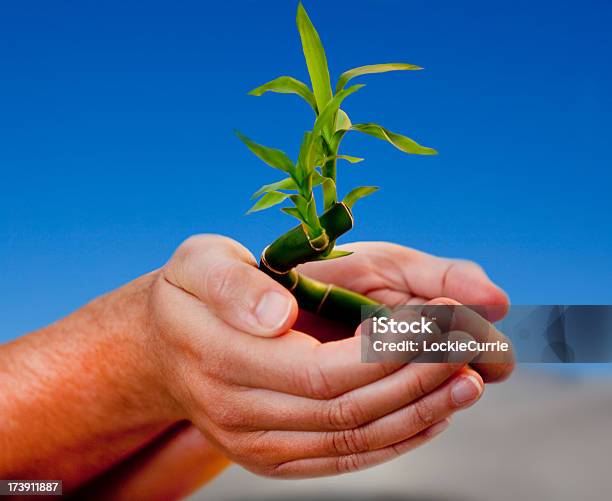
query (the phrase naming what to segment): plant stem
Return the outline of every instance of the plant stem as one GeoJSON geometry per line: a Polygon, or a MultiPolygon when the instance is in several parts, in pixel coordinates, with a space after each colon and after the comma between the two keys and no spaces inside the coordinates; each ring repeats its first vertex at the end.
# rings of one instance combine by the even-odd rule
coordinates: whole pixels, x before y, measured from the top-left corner
{"type": "Polygon", "coordinates": [[[356,326],[361,322],[361,306],[377,305],[378,303],[364,296],[332,284],[326,284],[303,276],[294,269],[298,264],[323,259],[332,250],[336,239],[353,227],[353,218],[350,209],[342,203],[337,203],[320,216],[320,222],[328,237],[327,245],[319,247],[313,244],[314,241],[309,239],[302,225],[293,228],[269,245],[262,254],[259,268],[284,286],[294,294],[301,308],[316,314],[356,326]]]}
{"type": "Polygon", "coordinates": [[[338,237],[351,229],[353,225],[353,217],[349,208],[342,203],[337,203],[321,215],[319,219],[321,226],[325,231],[326,239],[322,240],[310,238],[302,225],[296,226],[280,237],[267,247],[262,255],[262,260],[269,269],[279,274],[286,273],[299,264],[319,259],[329,251],[330,242],[335,241],[338,237]]]}
{"type": "Polygon", "coordinates": [[[334,158],[329,159],[325,163],[322,168],[322,174],[324,177],[328,177],[332,179],[335,184],[336,180],[336,164],[337,160],[334,155],[334,158]]]}

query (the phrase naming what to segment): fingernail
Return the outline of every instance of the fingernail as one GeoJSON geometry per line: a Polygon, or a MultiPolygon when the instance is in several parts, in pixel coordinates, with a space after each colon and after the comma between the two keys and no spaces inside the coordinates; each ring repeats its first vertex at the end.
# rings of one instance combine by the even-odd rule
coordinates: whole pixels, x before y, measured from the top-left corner
{"type": "Polygon", "coordinates": [[[482,389],[479,381],[473,376],[465,376],[460,378],[458,382],[455,383],[451,391],[451,397],[454,403],[458,405],[464,405],[476,399],[480,394],[482,389]]]}
{"type": "Polygon", "coordinates": [[[269,291],[264,294],[257,305],[255,312],[258,321],[261,327],[272,330],[280,328],[286,321],[291,312],[292,302],[286,295],[273,291],[269,291]]]}
{"type": "Polygon", "coordinates": [[[438,435],[445,431],[449,427],[450,423],[450,420],[451,419],[447,418],[435,424],[430,427],[427,431],[427,436],[432,437],[438,435]]]}

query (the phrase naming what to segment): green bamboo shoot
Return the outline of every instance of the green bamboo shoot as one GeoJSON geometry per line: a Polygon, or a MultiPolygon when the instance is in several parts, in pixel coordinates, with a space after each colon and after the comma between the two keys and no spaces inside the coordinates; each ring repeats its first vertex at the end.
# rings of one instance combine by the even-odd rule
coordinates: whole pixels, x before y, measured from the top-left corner
{"type": "Polygon", "coordinates": [[[297,25],[312,89],[307,84],[288,76],[279,77],[252,90],[249,94],[259,96],[269,92],[299,95],[308,103],[315,115],[312,129],[304,134],[297,161],[293,161],[282,151],[261,145],[238,133],[239,137],[255,155],[270,166],[283,172],[286,178],[263,186],[252,197],[258,199],[249,212],[256,212],[291,201],[293,206],[280,208],[284,212],[299,220],[300,224],[291,229],[272,242],[261,254],[260,269],[283,285],[295,295],[301,308],[326,317],[356,325],[361,321],[361,307],[378,304],[371,299],[333,284],[324,284],[299,274],[295,266],[312,261],[341,258],[351,253],[334,249],[337,239],[353,228],[354,220],[352,208],[358,200],[375,192],[378,188],[374,186],[362,186],[351,189],[342,200],[338,200],[338,159],[355,163],[364,159],[340,153],[341,141],[348,132],[357,131],[386,141],[405,153],[423,155],[433,155],[437,153],[434,149],[422,146],[412,139],[373,123],[353,124],[341,106],[345,99],[364,86],[360,84],[345,88],[349,80],[367,74],[406,70],[421,70],[419,66],[403,63],[388,63],[363,66],[343,72],[338,79],[333,93],[326,56],[321,40],[306,11],[300,2],[297,14],[297,25]],[[319,213],[317,207],[316,191],[319,187],[323,210],[319,213]]]}

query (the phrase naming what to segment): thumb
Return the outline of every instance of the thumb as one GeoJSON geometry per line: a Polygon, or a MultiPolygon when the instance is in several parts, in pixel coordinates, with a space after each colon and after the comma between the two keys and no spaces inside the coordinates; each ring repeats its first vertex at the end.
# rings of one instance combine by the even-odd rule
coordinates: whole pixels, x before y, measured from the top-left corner
{"type": "Polygon", "coordinates": [[[169,282],[191,294],[204,303],[220,319],[239,330],[258,336],[271,337],[284,333],[292,326],[297,317],[298,307],[294,296],[286,289],[264,273],[257,269],[255,260],[250,252],[236,241],[217,235],[199,235],[189,239],[181,245],[164,269],[164,276],[169,282]]]}

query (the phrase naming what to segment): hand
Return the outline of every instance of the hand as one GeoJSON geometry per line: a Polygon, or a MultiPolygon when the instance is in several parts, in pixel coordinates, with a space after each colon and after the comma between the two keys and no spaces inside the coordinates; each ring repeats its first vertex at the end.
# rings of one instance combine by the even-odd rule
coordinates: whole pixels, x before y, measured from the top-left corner
{"type": "MultiPolygon", "coordinates": [[[[284,477],[306,477],[353,471],[385,461],[422,444],[445,429],[453,413],[474,403],[482,393],[482,378],[468,366],[470,354],[452,364],[412,364],[405,366],[360,363],[360,340],[355,337],[323,344],[307,334],[293,330],[279,337],[271,337],[285,332],[297,317],[297,306],[291,294],[256,268],[254,259],[242,246],[226,238],[215,236],[199,236],[188,240],[160,272],[151,295],[147,352],[158,358],[161,369],[158,385],[169,393],[174,420],[188,419],[231,459],[259,474],[284,477]]],[[[370,280],[353,285],[378,284],[393,291],[396,277],[375,280],[374,253],[369,252],[370,280]]],[[[386,263],[391,257],[382,252],[386,263]]],[[[351,257],[346,262],[361,262],[351,257]]],[[[425,299],[425,290],[418,297],[425,299]]]]}
{"type": "MultiPolygon", "coordinates": [[[[352,255],[335,260],[308,263],[299,267],[299,271],[312,278],[341,286],[367,296],[389,306],[420,304],[428,302],[456,305],[460,303],[473,307],[487,320],[493,322],[504,318],[509,306],[509,300],[505,292],[491,281],[479,265],[470,261],[438,257],[388,242],[360,242],[338,246],[338,249],[353,251],[352,255]]],[[[329,324],[320,318],[302,311],[296,327],[321,339],[339,338],[340,327],[336,324],[329,324]]],[[[481,375],[486,382],[498,382],[508,378],[514,367],[513,355],[509,354],[506,363],[485,363],[478,356],[471,364],[481,375]]],[[[477,336],[478,331],[499,336],[498,332],[491,329],[490,325],[476,315],[467,318],[466,309],[462,309],[457,317],[455,328],[468,331],[472,336],[477,336]]]]}

